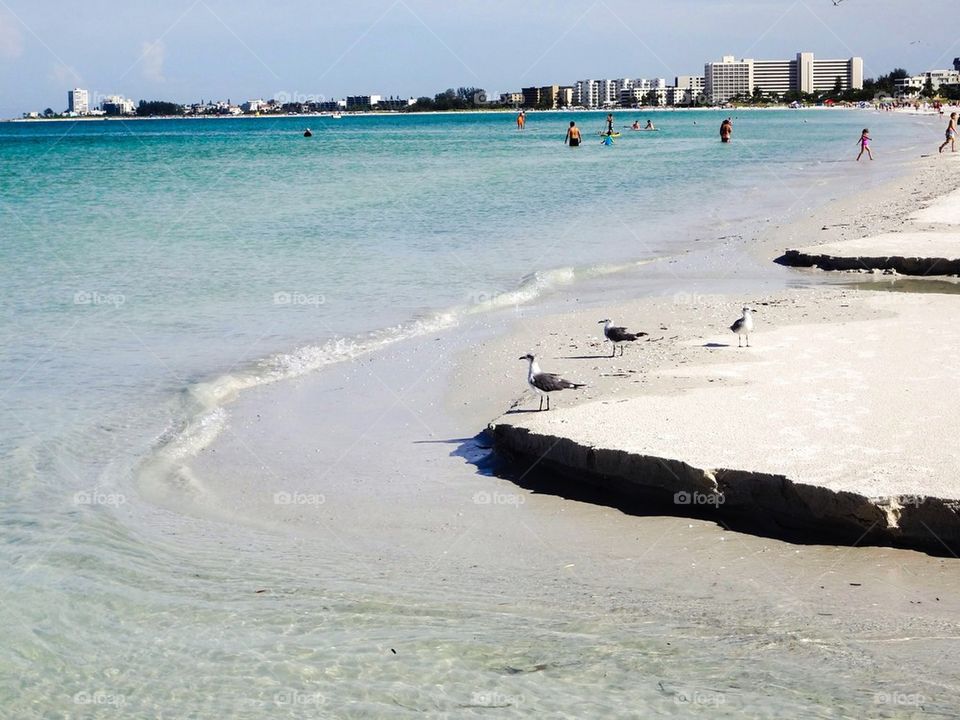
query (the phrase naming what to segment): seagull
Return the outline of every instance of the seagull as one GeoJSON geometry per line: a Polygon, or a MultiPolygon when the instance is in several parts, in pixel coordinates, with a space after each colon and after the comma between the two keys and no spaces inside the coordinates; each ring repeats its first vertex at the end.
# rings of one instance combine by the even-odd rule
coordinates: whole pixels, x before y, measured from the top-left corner
{"type": "Polygon", "coordinates": [[[738,335],[738,347],[743,347],[742,342],[742,337],[746,336],[746,347],[750,347],[749,336],[753,329],[753,319],[752,315],[755,311],[748,307],[742,307],[742,316],[738,319],[730,326],[730,330],[738,335]]]}
{"type": "Polygon", "coordinates": [[[529,361],[527,382],[540,396],[540,410],[543,411],[543,400],[546,395],[548,411],[550,408],[549,393],[566,389],[577,389],[585,386],[585,384],[575,383],[565,380],[558,375],[541,371],[534,355],[528,354],[518,359],[529,361]]]}
{"type": "Polygon", "coordinates": [[[640,337],[649,335],[645,332],[632,333],[626,330],[626,328],[618,326],[613,326],[610,319],[599,320],[597,324],[604,324],[604,335],[613,345],[613,350],[611,357],[615,356],[616,350],[618,345],[620,346],[621,354],[623,356],[623,347],[622,343],[635,341],[640,337]]]}

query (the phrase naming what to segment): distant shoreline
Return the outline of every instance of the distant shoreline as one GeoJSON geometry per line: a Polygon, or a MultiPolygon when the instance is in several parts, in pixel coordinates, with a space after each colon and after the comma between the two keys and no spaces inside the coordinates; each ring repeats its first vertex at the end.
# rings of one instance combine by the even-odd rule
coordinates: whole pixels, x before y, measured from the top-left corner
{"type": "MultiPolygon", "coordinates": [[[[227,120],[285,118],[308,118],[333,119],[330,113],[293,114],[285,113],[260,115],[166,115],[144,116],[106,116],[11,118],[0,120],[3,123],[91,122],[111,121],[182,120],[227,120]]],[[[811,106],[791,108],[787,105],[770,105],[768,106],[740,106],[731,108],[717,107],[662,107],[654,106],[635,108],[624,108],[612,110],[602,109],[576,108],[547,110],[523,109],[527,114],[612,113],[619,114],[661,112],[692,112],[730,111],[823,110],[847,110],[874,109],[848,106],[837,107],[811,106]]],[[[342,118],[353,117],[389,117],[433,115],[494,114],[515,114],[521,109],[492,109],[392,112],[387,111],[351,112],[341,113],[342,118]]]]}

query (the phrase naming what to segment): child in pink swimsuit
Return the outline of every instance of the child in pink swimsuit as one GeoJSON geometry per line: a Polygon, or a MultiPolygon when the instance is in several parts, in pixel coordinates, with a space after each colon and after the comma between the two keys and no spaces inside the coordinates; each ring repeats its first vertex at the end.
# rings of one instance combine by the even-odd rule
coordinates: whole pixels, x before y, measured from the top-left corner
{"type": "Polygon", "coordinates": [[[872,152],[869,146],[871,139],[869,135],[869,129],[864,128],[859,141],[861,148],[860,152],[857,157],[858,163],[865,151],[871,160],[873,160],[872,152]]]}

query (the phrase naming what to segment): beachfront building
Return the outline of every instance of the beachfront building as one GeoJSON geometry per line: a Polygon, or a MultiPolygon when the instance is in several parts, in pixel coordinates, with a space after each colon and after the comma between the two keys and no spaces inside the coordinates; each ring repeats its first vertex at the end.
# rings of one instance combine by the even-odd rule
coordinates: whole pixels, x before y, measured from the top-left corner
{"type": "Polygon", "coordinates": [[[522,88],[521,93],[523,98],[522,103],[523,107],[528,108],[535,108],[539,106],[540,102],[540,87],[528,87],[526,88],[522,88]]]}
{"type": "Polygon", "coordinates": [[[705,78],[704,93],[712,104],[721,104],[736,96],[751,94],[753,86],[753,60],[743,60],[737,61],[734,56],[724,56],[720,62],[713,62],[705,64],[705,78]]]}
{"type": "Polygon", "coordinates": [[[858,57],[817,60],[812,52],[799,52],[794,60],[762,60],[746,59],[737,60],[732,56],[724,56],[720,62],[710,62],[705,65],[704,80],[704,94],[712,104],[721,104],[735,97],[752,95],[757,88],[764,94],[781,96],[789,92],[812,93],[833,90],[838,84],[840,91],[863,88],[863,60],[858,57]]]}
{"type": "Polygon", "coordinates": [[[684,75],[682,76],[676,76],[673,88],[673,97],[670,99],[669,104],[679,106],[690,106],[700,104],[704,95],[704,89],[705,77],[702,75],[695,76],[691,75],[684,75]]]}
{"type": "Polygon", "coordinates": [[[381,98],[377,105],[377,108],[383,110],[403,110],[412,106],[418,102],[416,98],[409,97],[407,98],[390,96],[390,98],[381,98]]]}
{"type": "Polygon", "coordinates": [[[509,92],[500,94],[500,104],[518,106],[523,104],[524,98],[523,93],[519,92],[509,92]]]}
{"type": "Polygon", "coordinates": [[[918,95],[926,86],[929,81],[932,92],[937,92],[943,85],[960,85],[960,70],[933,70],[895,81],[894,86],[899,93],[906,95],[918,95]]]}
{"type": "Polygon", "coordinates": [[[544,109],[556,109],[558,105],[559,85],[549,85],[539,88],[539,100],[537,107],[544,109]]]}
{"type": "Polygon", "coordinates": [[[135,111],[135,106],[133,101],[122,96],[114,95],[105,97],[101,103],[101,109],[105,115],[110,116],[132,115],[135,111]]]}
{"type": "Polygon", "coordinates": [[[574,104],[586,108],[594,108],[599,107],[600,103],[599,98],[599,81],[588,79],[579,81],[574,84],[574,104]]]}
{"type": "Polygon", "coordinates": [[[68,91],[68,102],[67,109],[68,113],[79,115],[85,115],[89,113],[89,95],[87,90],[78,88],[68,91]]]}
{"type": "Polygon", "coordinates": [[[368,95],[366,96],[347,96],[346,101],[346,109],[351,110],[359,110],[369,108],[376,106],[381,102],[382,98],[380,95],[368,95]]]}
{"type": "Polygon", "coordinates": [[[558,107],[564,108],[572,106],[574,103],[574,90],[573,86],[560,86],[558,90],[557,101],[558,107]]]}
{"type": "Polygon", "coordinates": [[[266,109],[267,103],[261,99],[257,99],[255,100],[249,100],[240,106],[245,113],[255,113],[260,112],[266,109]]]}

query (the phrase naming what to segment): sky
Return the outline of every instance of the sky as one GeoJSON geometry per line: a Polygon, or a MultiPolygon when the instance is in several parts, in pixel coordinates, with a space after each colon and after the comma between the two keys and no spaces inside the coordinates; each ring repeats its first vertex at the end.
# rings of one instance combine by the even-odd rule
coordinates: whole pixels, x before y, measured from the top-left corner
{"type": "Polygon", "coordinates": [[[568,84],[584,78],[661,77],[703,73],[703,63],[727,55],[765,59],[791,58],[802,49],[823,57],[863,56],[867,78],[904,66],[911,72],[948,67],[960,53],[958,5],[950,0],[817,0],[595,0],[508,0],[164,0],[0,0],[0,117],[12,117],[31,110],[65,110],[67,91],[74,86],[89,89],[92,99],[111,94],[189,103],[202,99],[339,98],[348,94],[431,95],[448,87],[475,86],[496,94],[531,85],[568,84]]]}

